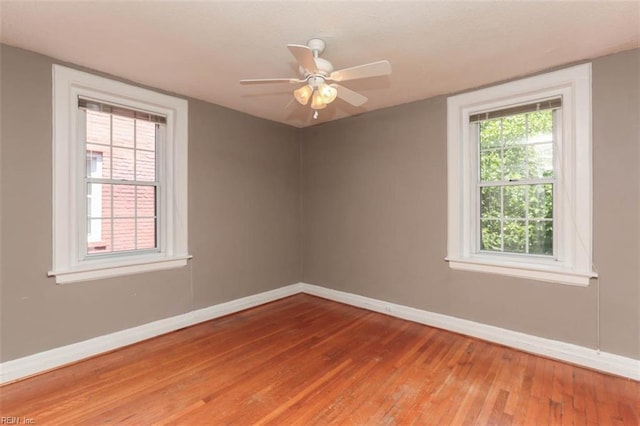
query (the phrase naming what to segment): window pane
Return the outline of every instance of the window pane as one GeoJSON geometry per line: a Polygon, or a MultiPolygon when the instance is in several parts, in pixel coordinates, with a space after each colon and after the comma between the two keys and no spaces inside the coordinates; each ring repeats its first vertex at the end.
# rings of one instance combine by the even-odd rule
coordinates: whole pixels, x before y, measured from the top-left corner
{"type": "Polygon", "coordinates": [[[107,248],[105,243],[105,239],[110,241],[110,237],[105,236],[108,230],[103,225],[110,220],[107,216],[110,214],[110,185],[90,183],[87,185],[86,194],[87,198],[86,202],[87,226],[86,232],[87,244],[87,253],[104,252],[107,248]]]}
{"type": "Polygon", "coordinates": [[[545,143],[541,144],[531,145],[527,147],[527,152],[529,171],[529,178],[550,178],[554,176],[553,167],[553,143],[545,143]]]}
{"type": "Polygon", "coordinates": [[[504,220],[504,252],[521,253],[525,253],[526,241],[526,222],[523,220],[504,220]]]}
{"type": "Polygon", "coordinates": [[[134,180],[134,168],[133,164],[134,160],[134,150],[130,149],[113,147],[112,152],[112,157],[113,179],[119,179],[134,180]]]}
{"type": "Polygon", "coordinates": [[[504,180],[518,180],[526,177],[526,171],[527,167],[525,158],[526,154],[526,149],[522,145],[504,150],[504,180]]]}
{"type": "Polygon", "coordinates": [[[114,251],[135,250],[135,219],[114,219],[113,222],[114,251]]]}
{"type": "Polygon", "coordinates": [[[137,249],[151,249],[156,248],[156,226],[155,228],[156,220],[154,219],[138,219],[137,224],[137,249]]]}
{"type": "Polygon", "coordinates": [[[155,161],[155,152],[151,151],[144,151],[136,150],[136,180],[141,181],[146,181],[155,182],[155,170],[156,166],[155,161]]]}
{"type": "Polygon", "coordinates": [[[86,144],[86,177],[95,178],[101,178],[110,179],[110,147],[101,145],[91,144],[86,144]]]}
{"type": "Polygon", "coordinates": [[[529,218],[547,218],[549,219],[553,218],[553,184],[542,184],[540,185],[531,185],[529,188],[529,218]]]}
{"type": "Polygon", "coordinates": [[[482,151],[480,155],[480,179],[485,182],[492,181],[498,181],[502,179],[502,165],[501,150],[491,150],[489,151],[482,151]]]}
{"type": "Polygon", "coordinates": [[[109,114],[98,112],[86,111],[86,134],[87,143],[94,143],[98,144],[109,145],[111,140],[111,126],[110,122],[111,118],[109,114]]]}
{"type": "Polygon", "coordinates": [[[87,253],[89,254],[104,253],[110,251],[109,245],[111,240],[110,233],[110,221],[107,219],[88,219],[87,229],[89,236],[96,236],[96,238],[88,238],[87,253]]]}
{"type": "Polygon", "coordinates": [[[95,254],[111,252],[111,191],[113,185],[109,184],[91,183],[87,185],[87,213],[88,217],[87,232],[87,254],[95,254]]]}
{"type": "Polygon", "coordinates": [[[112,201],[111,194],[113,189],[113,185],[109,184],[101,184],[102,188],[102,198],[101,196],[102,204],[102,208],[101,217],[112,217],[112,212],[111,205],[112,201]]]}
{"type": "Polygon", "coordinates": [[[142,217],[151,218],[155,217],[156,213],[155,187],[151,186],[137,186],[137,215],[140,219],[142,217]]]}
{"type": "Polygon", "coordinates": [[[112,118],[112,137],[113,145],[121,146],[130,148],[134,148],[134,119],[115,115],[112,118]]]}
{"type": "Polygon", "coordinates": [[[529,224],[529,254],[548,255],[553,255],[553,222],[548,220],[549,221],[531,221],[529,224]]]}
{"type": "Polygon", "coordinates": [[[87,177],[102,177],[102,153],[95,151],[87,151],[86,156],[86,173],[87,177]]]}
{"type": "Polygon", "coordinates": [[[113,217],[124,217],[131,218],[135,217],[135,185],[113,185],[113,217]]]}
{"type": "Polygon", "coordinates": [[[110,185],[106,184],[90,183],[87,186],[87,216],[91,218],[106,217],[110,216],[110,185]]]}
{"type": "Polygon", "coordinates": [[[480,149],[496,148],[500,148],[501,144],[501,132],[500,119],[491,120],[483,121],[479,123],[480,145],[480,149]]]}
{"type": "Polygon", "coordinates": [[[488,219],[488,220],[483,219],[481,222],[481,245],[480,249],[486,251],[502,251],[501,221],[497,220],[488,219]]]}
{"type": "Polygon", "coordinates": [[[502,118],[502,129],[504,144],[506,146],[511,146],[526,142],[527,126],[525,114],[519,114],[513,116],[502,118]]]}
{"type": "Polygon", "coordinates": [[[141,120],[136,120],[136,148],[141,149],[155,151],[156,135],[156,125],[152,122],[141,120]]]}
{"type": "Polygon", "coordinates": [[[526,186],[519,185],[517,186],[504,186],[504,214],[506,218],[519,218],[524,219],[526,216],[526,198],[525,194],[526,190],[526,186]]]}
{"type": "Polygon", "coordinates": [[[529,143],[542,142],[548,142],[553,140],[553,114],[552,110],[546,110],[533,113],[529,113],[527,118],[528,118],[529,131],[528,138],[529,143]]]}
{"type": "Polygon", "coordinates": [[[482,187],[481,190],[481,218],[502,218],[501,199],[501,187],[482,187]]]}

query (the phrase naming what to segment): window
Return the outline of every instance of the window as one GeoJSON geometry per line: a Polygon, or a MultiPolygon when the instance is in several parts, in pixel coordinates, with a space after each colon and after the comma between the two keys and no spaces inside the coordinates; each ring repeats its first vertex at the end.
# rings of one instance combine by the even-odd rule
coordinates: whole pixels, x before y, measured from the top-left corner
{"type": "Polygon", "coordinates": [[[54,250],[53,269],[49,274],[56,277],[57,284],[184,266],[189,256],[187,250],[187,101],[60,66],[54,65],[54,250]]]}
{"type": "Polygon", "coordinates": [[[591,183],[590,64],[586,64],[448,98],[448,259],[450,268],[491,273],[578,285],[588,285],[590,278],[595,276],[591,262],[591,183]]]}

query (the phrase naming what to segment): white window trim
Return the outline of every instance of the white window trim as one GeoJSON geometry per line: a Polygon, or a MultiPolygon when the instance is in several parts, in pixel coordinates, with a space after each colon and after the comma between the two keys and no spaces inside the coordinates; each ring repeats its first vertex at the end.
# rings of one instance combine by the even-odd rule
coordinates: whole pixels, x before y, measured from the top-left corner
{"type": "Polygon", "coordinates": [[[48,274],[55,277],[56,283],[62,284],[184,266],[189,258],[188,245],[188,101],[58,65],[53,65],[53,268],[48,274]],[[84,146],[78,135],[78,96],[83,96],[140,110],[153,112],[167,117],[165,144],[159,148],[159,178],[161,183],[158,222],[159,251],[152,253],[115,255],[87,258],[81,251],[79,234],[86,228],[80,224],[84,212],[82,183],[85,164],[84,157],[84,146]]]}
{"type": "Polygon", "coordinates": [[[510,276],[582,286],[587,286],[591,278],[596,277],[592,264],[592,174],[591,121],[591,64],[584,64],[454,96],[448,98],[447,124],[448,164],[448,221],[447,260],[452,269],[500,274],[510,276]],[[471,140],[470,133],[469,116],[476,113],[529,102],[553,96],[563,96],[560,144],[557,157],[562,176],[558,176],[560,210],[556,219],[561,234],[557,235],[558,257],[554,260],[518,255],[480,253],[475,250],[474,240],[476,232],[475,179],[471,171],[475,169],[476,140],[471,140]]]}

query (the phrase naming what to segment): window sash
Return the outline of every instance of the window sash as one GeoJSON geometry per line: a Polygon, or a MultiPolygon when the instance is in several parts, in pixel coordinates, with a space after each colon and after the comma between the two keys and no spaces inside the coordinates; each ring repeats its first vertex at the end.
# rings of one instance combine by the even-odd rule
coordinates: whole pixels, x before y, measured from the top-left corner
{"type": "MultiPolygon", "coordinates": [[[[479,188],[478,195],[479,204],[478,209],[477,227],[478,231],[477,238],[477,243],[478,253],[493,255],[494,254],[528,256],[543,258],[554,258],[556,247],[554,243],[556,231],[553,227],[554,220],[553,216],[551,217],[536,216],[531,214],[529,199],[529,190],[532,185],[517,185],[524,187],[525,209],[523,216],[512,216],[507,214],[505,210],[505,199],[506,195],[502,189],[500,192],[500,211],[498,216],[482,216],[482,188],[479,188]],[[551,223],[553,235],[552,246],[552,250],[551,254],[531,252],[531,245],[533,236],[530,232],[530,225],[551,223]],[[523,251],[511,250],[506,249],[505,244],[505,235],[507,234],[505,226],[506,222],[521,222],[524,228],[524,232],[523,251]],[[483,222],[492,222],[499,222],[500,230],[499,234],[500,238],[500,249],[493,249],[483,248],[483,222]]],[[[505,188],[510,185],[494,185],[493,188],[505,188]]],[[[555,192],[555,185],[553,185],[553,189],[555,192]]]]}

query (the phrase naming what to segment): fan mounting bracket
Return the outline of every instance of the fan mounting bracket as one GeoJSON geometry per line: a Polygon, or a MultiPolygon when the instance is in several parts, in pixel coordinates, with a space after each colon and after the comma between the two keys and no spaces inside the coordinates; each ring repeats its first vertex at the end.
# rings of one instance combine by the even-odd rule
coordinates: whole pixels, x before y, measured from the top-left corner
{"type": "Polygon", "coordinates": [[[326,44],[322,39],[314,38],[312,39],[311,39],[307,42],[307,46],[314,52],[314,56],[318,56],[322,54],[325,50],[326,44]]]}

